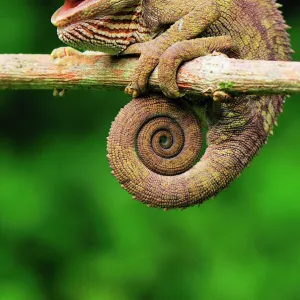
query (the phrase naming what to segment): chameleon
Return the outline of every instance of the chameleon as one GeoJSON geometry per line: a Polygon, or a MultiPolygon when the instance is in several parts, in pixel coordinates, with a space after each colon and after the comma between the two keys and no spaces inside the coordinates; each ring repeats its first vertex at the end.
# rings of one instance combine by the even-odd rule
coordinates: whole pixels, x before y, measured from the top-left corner
{"type": "Polygon", "coordinates": [[[214,197],[240,175],[267,141],[282,110],[285,99],[285,95],[217,95],[213,97],[204,95],[195,99],[188,98],[179,88],[176,82],[177,70],[183,62],[205,55],[225,55],[231,58],[254,60],[291,60],[291,49],[288,28],[280,10],[281,5],[274,0],[66,0],[61,8],[54,13],[51,20],[57,29],[59,39],[70,47],[56,49],[51,55],[55,58],[67,55],[85,55],[74,49],[105,52],[115,56],[139,55],[138,64],[125,91],[134,98],[119,112],[111,126],[107,145],[109,162],[112,172],[123,188],[129,192],[136,199],[150,207],[167,209],[185,208],[201,204],[206,200],[214,197]],[[149,76],[157,66],[161,92],[151,94],[147,88],[149,76]],[[207,128],[206,141],[207,146],[202,157],[203,128],[207,128]]]}

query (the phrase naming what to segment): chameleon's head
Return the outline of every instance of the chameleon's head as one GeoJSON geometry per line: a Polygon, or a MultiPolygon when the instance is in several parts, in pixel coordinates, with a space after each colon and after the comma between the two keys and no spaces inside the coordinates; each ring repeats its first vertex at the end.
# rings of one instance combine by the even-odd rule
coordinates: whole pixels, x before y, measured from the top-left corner
{"type": "Polygon", "coordinates": [[[65,43],[75,48],[85,50],[89,50],[105,52],[111,54],[118,54],[125,50],[130,45],[137,42],[141,42],[151,39],[150,31],[145,25],[142,20],[141,13],[141,0],[65,0],[64,5],[55,12],[51,20],[52,24],[58,27],[58,37],[65,43]]]}

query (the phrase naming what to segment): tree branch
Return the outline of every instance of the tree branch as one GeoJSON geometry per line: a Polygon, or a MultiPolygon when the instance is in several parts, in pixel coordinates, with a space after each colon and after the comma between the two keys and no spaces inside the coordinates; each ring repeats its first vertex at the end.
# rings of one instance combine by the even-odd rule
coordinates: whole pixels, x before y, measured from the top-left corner
{"type": "MultiPolygon", "coordinates": [[[[49,55],[23,55],[5,54],[0,56],[0,89],[80,89],[123,88],[130,82],[131,74],[137,65],[137,58],[117,58],[102,54],[96,55],[85,55],[65,57],[59,60],[53,61],[49,55]]],[[[197,95],[205,93],[209,95],[216,90],[221,90],[233,93],[264,94],[291,94],[300,92],[300,62],[256,61],[229,59],[222,55],[202,57],[186,63],[179,69],[178,80],[179,87],[189,95],[197,95]]],[[[159,90],[157,70],[155,70],[150,79],[150,90],[159,90]]]]}

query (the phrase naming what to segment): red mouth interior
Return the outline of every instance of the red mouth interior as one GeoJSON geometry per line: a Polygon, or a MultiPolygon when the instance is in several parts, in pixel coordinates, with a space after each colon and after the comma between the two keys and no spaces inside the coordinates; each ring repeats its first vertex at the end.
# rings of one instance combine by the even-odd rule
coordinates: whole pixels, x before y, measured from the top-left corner
{"type": "Polygon", "coordinates": [[[65,2],[63,6],[64,11],[65,10],[73,8],[77,6],[86,0],[65,0],[65,2]]]}

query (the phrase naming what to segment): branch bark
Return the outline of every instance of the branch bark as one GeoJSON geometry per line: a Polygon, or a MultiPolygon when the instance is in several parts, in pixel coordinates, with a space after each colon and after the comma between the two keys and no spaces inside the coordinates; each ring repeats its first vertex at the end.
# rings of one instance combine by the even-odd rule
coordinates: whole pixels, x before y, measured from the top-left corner
{"type": "MultiPolygon", "coordinates": [[[[53,61],[49,55],[3,54],[0,58],[0,89],[83,89],[123,88],[130,82],[131,74],[137,65],[137,58],[122,58],[112,57],[104,54],[72,56],[53,61]]],[[[205,93],[209,95],[215,91],[221,90],[233,93],[264,94],[291,94],[300,92],[300,62],[258,61],[231,59],[221,56],[209,56],[198,58],[186,63],[179,69],[177,81],[181,90],[185,91],[187,95],[195,96],[205,93]]],[[[159,90],[157,71],[156,69],[149,80],[150,90],[159,90]]]]}

